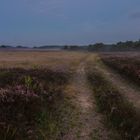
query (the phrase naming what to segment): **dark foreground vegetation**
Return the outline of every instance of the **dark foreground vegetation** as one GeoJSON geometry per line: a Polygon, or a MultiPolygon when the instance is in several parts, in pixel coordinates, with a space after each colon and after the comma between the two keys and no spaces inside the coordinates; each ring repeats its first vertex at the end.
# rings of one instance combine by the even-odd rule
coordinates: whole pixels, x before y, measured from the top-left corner
{"type": "Polygon", "coordinates": [[[49,140],[53,139],[54,140],[59,138],[63,136],[70,127],[68,123],[70,120],[73,108],[69,103],[66,97],[63,93],[63,91],[70,78],[71,74],[70,72],[55,71],[44,69],[32,69],[28,70],[22,69],[0,69],[0,140],[40,140],[49,139],[49,140]]]}
{"type": "Polygon", "coordinates": [[[88,79],[92,88],[93,88],[94,94],[100,111],[106,116],[107,120],[107,121],[112,128],[117,130],[121,136],[122,137],[118,139],[127,140],[135,140],[140,139],[140,115],[137,113],[136,112],[133,106],[127,100],[127,99],[122,96],[115,87],[112,86],[111,83],[106,80],[103,75],[95,70],[90,70],[92,71],[88,72],[88,79]]]}
{"type": "Polygon", "coordinates": [[[101,55],[101,58],[104,63],[114,69],[118,71],[121,75],[125,75],[125,76],[133,81],[135,81],[140,87],[140,55],[122,54],[105,54],[107,55],[103,54],[105,55],[101,55]]]}

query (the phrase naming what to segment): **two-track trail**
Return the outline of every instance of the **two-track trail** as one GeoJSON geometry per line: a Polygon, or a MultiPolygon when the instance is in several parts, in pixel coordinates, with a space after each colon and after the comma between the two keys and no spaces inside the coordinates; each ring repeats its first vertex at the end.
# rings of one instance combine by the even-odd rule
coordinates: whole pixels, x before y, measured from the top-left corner
{"type": "Polygon", "coordinates": [[[140,93],[139,89],[135,88],[135,86],[131,85],[123,78],[116,72],[106,66],[102,63],[98,54],[93,54],[88,56],[85,60],[78,65],[72,80],[71,81],[69,85],[69,89],[68,92],[74,96],[72,103],[78,108],[79,112],[79,117],[77,121],[77,125],[63,137],[63,140],[112,140],[118,137],[119,137],[116,131],[108,129],[104,122],[103,116],[97,110],[96,100],[95,100],[93,91],[91,89],[88,84],[86,72],[86,67],[87,63],[91,68],[95,69],[100,73],[105,76],[107,80],[111,82],[112,85],[117,88],[120,94],[124,95],[124,99],[125,98],[134,105],[135,109],[139,112],[140,108],[140,93]]]}
{"type": "Polygon", "coordinates": [[[138,112],[140,111],[140,91],[138,87],[136,85],[132,84],[124,78],[118,73],[107,66],[105,64],[101,63],[96,63],[97,65],[96,64],[96,69],[105,76],[107,80],[111,82],[113,86],[117,88],[119,92],[120,93],[130,102],[131,102],[138,112]]]}
{"type": "Polygon", "coordinates": [[[90,88],[88,84],[86,73],[85,69],[86,61],[82,62],[81,62],[77,68],[77,69],[69,86],[69,91],[74,97],[73,102],[77,107],[79,111],[79,117],[77,123],[77,125],[65,136],[64,136],[63,140],[95,140],[93,139],[100,140],[109,140],[109,133],[110,133],[107,128],[104,127],[102,115],[99,112],[98,114],[96,103],[93,95],[93,91],[90,88]]]}

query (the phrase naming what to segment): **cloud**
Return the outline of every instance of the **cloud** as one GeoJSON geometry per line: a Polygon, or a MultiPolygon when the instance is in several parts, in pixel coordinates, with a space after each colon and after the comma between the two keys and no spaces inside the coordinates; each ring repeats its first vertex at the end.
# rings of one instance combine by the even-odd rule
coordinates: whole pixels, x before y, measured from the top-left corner
{"type": "Polygon", "coordinates": [[[140,19],[140,12],[136,12],[134,13],[133,13],[129,16],[133,19],[140,19]]]}
{"type": "Polygon", "coordinates": [[[24,0],[24,4],[27,8],[30,14],[37,15],[38,17],[38,15],[42,17],[44,16],[44,18],[53,19],[62,19],[66,21],[69,20],[68,16],[66,16],[66,7],[67,7],[69,3],[68,2],[70,1],[66,0],[24,0]]]}
{"type": "Polygon", "coordinates": [[[30,8],[37,12],[43,12],[41,13],[45,12],[43,13],[47,12],[51,12],[55,10],[59,9],[63,7],[65,1],[63,0],[25,0],[26,3],[29,7],[30,5],[30,8]]]}

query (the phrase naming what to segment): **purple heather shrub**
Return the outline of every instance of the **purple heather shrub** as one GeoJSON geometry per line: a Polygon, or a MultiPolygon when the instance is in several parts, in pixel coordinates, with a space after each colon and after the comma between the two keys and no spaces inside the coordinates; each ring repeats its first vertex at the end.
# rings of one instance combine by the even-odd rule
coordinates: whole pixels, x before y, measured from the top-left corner
{"type": "Polygon", "coordinates": [[[24,131],[26,134],[28,136],[35,140],[37,138],[32,138],[34,136],[36,127],[36,118],[40,112],[41,113],[44,108],[48,110],[48,111],[53,108],[54,103],[58,100],[57,98],[59,97],[59,102],[62,98],[60,93],[62,92],[64,85],[68,82],[68,78],[69,76],[67,72],[64,72],[65,70],[66,69],[61,67],[54,71],[45,69],[34,69],[30,70],[20,69],[6,69],[0,70],[0,140],[2,135],[9,130],[9,133],[13,134],[16,133],[16,138],[21,135],[24,131]]]}

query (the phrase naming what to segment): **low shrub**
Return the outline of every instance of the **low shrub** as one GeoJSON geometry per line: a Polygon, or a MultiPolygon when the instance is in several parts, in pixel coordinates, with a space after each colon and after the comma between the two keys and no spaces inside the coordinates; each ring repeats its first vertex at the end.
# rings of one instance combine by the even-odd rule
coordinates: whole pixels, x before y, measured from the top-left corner
{"type": "Polygon", "coordinates": [[[57,122],[56,114],[58,115],[60,114],[56,113],[59,108],[61,104],[63,104],[64,99],[63,90],[67,83],[70,77],[70,73],[68,72],[55,71],[44,69],[31,69],[27,70],[23,69],[1,69],[0,72],[0,129],[0,139],[5,140],[25,140],[29,139],[33,140],[37,140],[40,138],[41,132],[40,130],[49,132],[44,136],[48,137],[52,130],[53,126],[59,129],[57,122]],[[46,130],[40,129],[43,128],[47,128],[46,130]]]}

